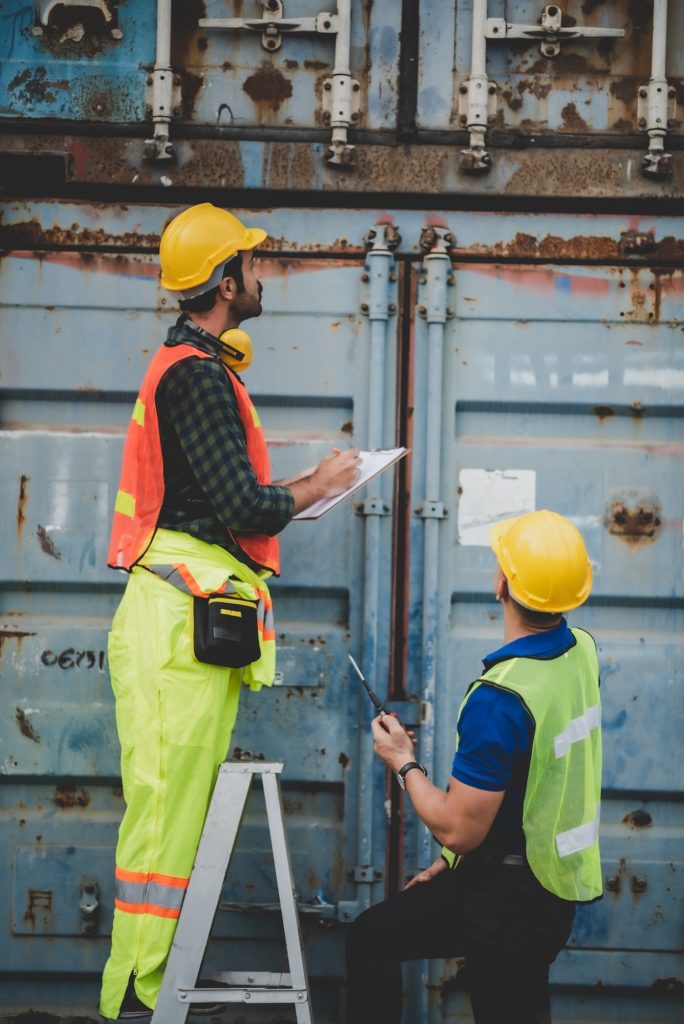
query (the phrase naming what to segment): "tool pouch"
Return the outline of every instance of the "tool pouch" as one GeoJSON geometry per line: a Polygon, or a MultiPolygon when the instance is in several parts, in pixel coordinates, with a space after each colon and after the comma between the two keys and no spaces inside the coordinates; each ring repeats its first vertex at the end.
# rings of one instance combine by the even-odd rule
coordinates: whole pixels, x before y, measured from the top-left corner
{"type": "Polygon", "coordinates": [[[260,658],[260,648],[257,621],[257,603],[240,597],[218,594],[207,597],[193,597],[193,639],[195,660],[209,664],[234,668],[245,667],[260,658]]]}

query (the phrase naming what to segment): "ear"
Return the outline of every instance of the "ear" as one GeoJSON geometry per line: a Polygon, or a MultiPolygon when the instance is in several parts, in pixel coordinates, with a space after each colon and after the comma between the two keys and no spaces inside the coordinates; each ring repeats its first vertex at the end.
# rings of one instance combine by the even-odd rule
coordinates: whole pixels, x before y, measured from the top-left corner
{"type": "Polygon", "coordinates": [[[494,594],[497,601],[504,601],[509,595],[508,585],[507,580],[499,566],[497,567],[497,571],[494,583],[494,594]]]}
{"type": "Polygon", "coordinates": [[[236,284],[235,279],[229,276],[222,279],[219,285],[219,292],[222,298],[228,301],[233,301],[237,293],[236,284]]]}

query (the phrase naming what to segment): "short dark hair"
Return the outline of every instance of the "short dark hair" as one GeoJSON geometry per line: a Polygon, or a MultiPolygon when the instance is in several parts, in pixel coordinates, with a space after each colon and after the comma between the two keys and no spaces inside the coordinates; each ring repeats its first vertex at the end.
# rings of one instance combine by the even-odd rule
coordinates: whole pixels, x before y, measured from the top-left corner
{"type": "MultiPolygon", "coordinates": [[[[218,286],[191,299],[182,299],[179,303],[181,311],[188,313],[203,313],[210,312],[215,306],[219,290],[218,286]]],[[[242,270],[242,254],[239,252],[223,266],[222,280],[231,276],[236,282],[238,293],[244,291],[244,282],[242,270]]]]}
{"type": "Polygon", "coordinates": [[[525,607],[513,598],[509,591],[510,599],[514,607],[524,622],[532,626],[550,628],[557,625],[562,614],[561,612],[546,612],[534,610],[525,607]]]}

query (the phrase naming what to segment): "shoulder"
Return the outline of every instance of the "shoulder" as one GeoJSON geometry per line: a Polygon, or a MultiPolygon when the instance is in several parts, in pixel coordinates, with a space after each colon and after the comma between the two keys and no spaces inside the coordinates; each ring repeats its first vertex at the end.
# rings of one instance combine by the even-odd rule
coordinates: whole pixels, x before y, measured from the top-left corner
{"type": "Polygon", "coordinates": [[[222,364],[216,359],[191,355],[171,365],[164,375],[161,382],[168,393],[180,398],[184,395],[221,391],[232,395],[234,390],[230,385],[230,376],[225,370],[222,364]]]}
{"type": "Polygon", "coordinates": [[[532,736],[534,729],[534,721],[523,701],[516,693],[496,686],[488,682],[482,682],[468,698],[459,720],[459,732],[465,730],[482,734],[509,734],[516,737],[518,743],[524,744],[532,736]]]}

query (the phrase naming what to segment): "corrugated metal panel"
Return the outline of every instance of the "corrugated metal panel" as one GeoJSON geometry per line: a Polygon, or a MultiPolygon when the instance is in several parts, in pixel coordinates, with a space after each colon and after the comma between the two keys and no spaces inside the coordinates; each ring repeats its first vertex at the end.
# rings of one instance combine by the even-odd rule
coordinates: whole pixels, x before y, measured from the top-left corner
{"type": "MultiPolygon", "coordinates": [[[[494,562],[486,540],[489,523],[530,508],[551,507],[570,517],[584,532],[594,567],[594,591],[589,603],[570,617],[597,636],[601,663],[605,744],[602,850],[606,895],[602,902],[579,911],[570,946],[551,971],[556,985],[603,990],[603,1010],[561,1010],[570,1019],[607,1019],[618,1007],[623,1020],[675,1019],[677,1005],[665,996],[681,986],[681,899],[682,845],[680,736],[684,722],[681,682],[682,648],[682,481],[684,365],[680,340],[684,313],[684,276],[645,268],[457,262],[446,297],[442,395],[430,390],[427,380],[430,340],[423,316],[416,320],[414,505],[425,492],[422,454],[429,444],[425,409],[441,400],[441,491],[425,497],[444,502],[449,516],[440,524],[438,598],[434,614],[437,687],[433,705],[425,689],[425,601],[421,562],[426,524],[415,521],[411,531],[413,570],[409,625],[409,690],[428,699],[422,718],[435,724],[435,771],[447,779],[454,743],[454,722],[468,682],[477,676],[482,656],[501,644],[501,615],[491,593],[494,562]],[[622,987],[650,992],[653,1003],[620,999],[622,987]]],[[[430,966],[427,1020],[462,1020],[463,1004],[456,995],[459,965],[453,961],[430,966]]],[[[430,269],[426,260],[417,297],[430,321],[430,269]]],[[[408,857],[407,875],[426,843],[420,829],[408,857]]]]}
{"type": "MultiPolygon", "coordinates": [[[[144,367],[172,317],[160,292],[152,257],[131,254],[132,239],[148,219],[158,228],[172,211],[45,206],[33,209],[35,230],[90,230],[118,240],[119,251],[99,252],[83,241],[70,251],[10,252],[2,266],[6,352],[3,375],[4,428],[0,437],[8,470],[0,538],[5,555],[2,585],[3,681],[10,711],[1,724],[6,825],[2,858],[13,878],[0,896],[1,916],[13,923],[2,939],[6,1004],[55,1006],[60,971],[77,972],[68,1003],[94,997],[111,923],[114,844],[122,803],[118,779],[118,749],[106,661],[106,633],[123,584],[106,566],[106,544],[125,426],[144,367]],[[94,879],[100,903],[94,930],[86,935],[79,902],[88,879],[94,879]],[[25,974],[41,974],[42,986],[26,988],[25,974]]],[[[346,653],[368,654],[365,620],[369,611],[379,620],[373,636],[373,658],[382,677],[387,676],[388,631],[389,575],[390,518],[379,520],[377,594],[364,585],[364,520],[349,502],[318,523],[295,523],[283,539],[283,575],[273,586],[279,648],[278,685],[257,695],[244,694],[231,757],[284,759],[284,795],[295,875],[305,915],[309,961],[320,1020],[336,1020],[341,959],[339,918],[348,919],[383,891],[384,859],[382,821],[382,771],[366,749],[370,709],[357,686],[349,685],[346,653]],[[362,798],[369,816],[357,815],[362,798]]],[[[370,412],[384,438],[393,441],[396,345],[392,334],[381,359],[381,379],[369,371],[372,326],[361,307],[367,291],[362,234],[351,257],[332,244],[330,257],[282,254],[260,261],[267,313],[253,328],[256,359],[247,379],[265,427],[276,478],[315,463],[334,445],[368,444],[370,400],[378,393],[385,404],[370,412]]],[[[228,947],[210,954],[234,965],[236,956],[281,962],[275,914],[251,912],[252,903],[266,907],[276,899],[263,814],[256,796],[250,803],[217,929],[228,947]]],[[[386,306],[397,288],[386,276],[386,306]]],[[[277,218],[269,217],[269,226],[277,238],[277,218]]]]}
{"type": "MultiPolygon", "coordinates": [[[[272,235],[262,261],[267,314],[252,325],[257,357],[247,379],[265,423],[277,476],[316,461],[332,444],[367,443],[376,376],[371,370],[372,339],[385,346],[381,432],[386,444],[395,437],[395,391],[402,388],[396,427],[413,447],[410,493],[394,509],[409,522],[406,575],[408,607],[406,692],[392,691],[408,714],[425,694],[425,625],[434,628],[436,703],[421,728],[421,750],[434,743],[435,777],[448,776],[457,704],[483,653],[498,644],[498,612],[489,597],[492,561],[468,507],[469,489],[484,483],[483,518],[502,510],[491,497],[550,505],[573,517],[586,533],[595,565],[596,594],[582,617],[599,638],[604,689],[606,766],[603,838],[607,898],[580,914],[570,947],[554,966],[557,1020],[676,1020],[681,979],[681,812],[677,756],[681,730],[682,490],[683,289],[677,221],[654,217],[396,213],[279,210],[243,215],[272,235]],[[402,239],[387,276],[387,320],[367,321],[373,302],[365,237],[393,219],[402,239]],[[421,244],[428,223],[454,236],[441,313],[421,244]],[[425,490],[427,409],[440,401],[438,494],[425,490]],[[434,607],[426,599],[425,533],[439,534],[434,607]],[[428,386],[428,346],[444,345],[437,388],[428,386]],[[425,500],[445,503],[447,519],[423,520],[413,513],[425,500]]],[[[5,1004],[62,1006],[94,1000],[108,932],[114,840],[122,806],[117,780],[118,756],[104,650],[121,583],[104,568],[104,551],[124,425],[145,364],[173,314],[156,284],[156,245],[172,207],[19,202],[7,204],[2,220],[12,250],[0,264],[4,294],[3,445],[10,472],[3,499],[3,681],[10,698],[1,728],[7,828],[3,859],[13,879],[0,895],[0,915],[12,925],[4,937],[5,1004]],[[84,936],[79,905],[89,878],[97,880],[101,905],[97,935],[84,936]],[[57,978],[67,968],[76,975],[66,988],[57,978]]],[[[284,537],[284,576],[275,585],[281,683],[267,694],[245,695],[232,755],[283,757],[289,828],[319,1019],[338,1022],[343,968],[339,920],[382,894],[389,833],[385,830],[383,773],[361,775],[369,707],[346,673],[346,650],[371,660],[379,693],[388,687],[391,629],[396,629],[394,681],[401,678],[401,601],[390,607],[390,520],[380,523],[379,591],[366,595],[369,526],[347,506],[317,524],[293,524],[284,537]],[[311,586],[310,563],[324,566],[325,579],[311,586]]],[[[274,899],[259,802],[248,808],[245,840],[225,892],[212,961],[227,953],[279,961],[278,925],[272,912],[248,913],[244,905],[274,899]]],[[[406,1021],[470,1019],[452,961],[433,967],[428,1001],[418,979],[406,1021]]],[[[404,874],[413,870],[420,835],[407,812],[404,874]]]]}

